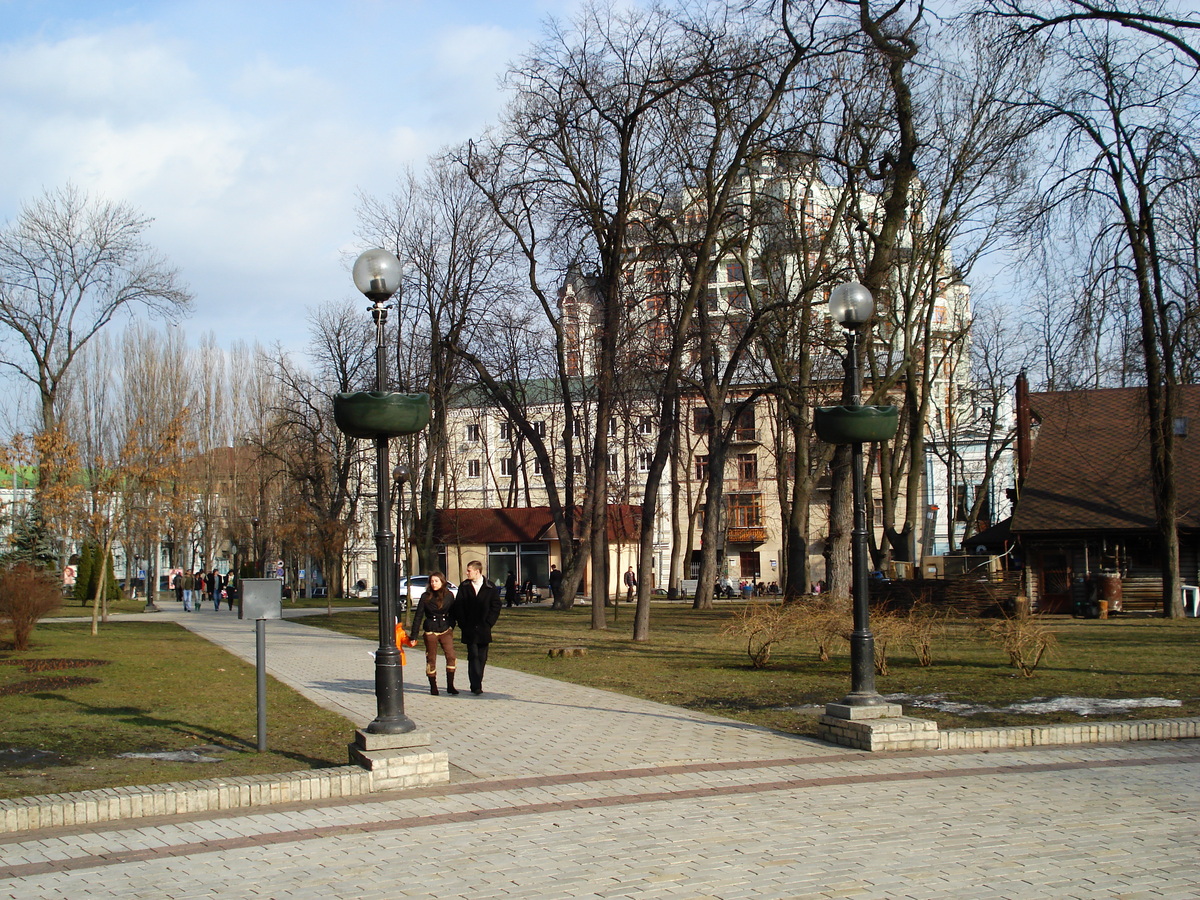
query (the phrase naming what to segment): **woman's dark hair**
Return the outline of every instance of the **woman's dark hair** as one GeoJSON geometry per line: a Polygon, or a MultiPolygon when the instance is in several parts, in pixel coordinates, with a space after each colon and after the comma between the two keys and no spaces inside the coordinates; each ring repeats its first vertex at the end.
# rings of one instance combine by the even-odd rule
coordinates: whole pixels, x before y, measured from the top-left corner
{"type": "Polygon", "coordinates": [[[438,571],[430,572],[427,590],[430,596],[430,600],[434,607],[440,609],[444,607],[450,595],[446,577],[442,572],[438,571]],[[440,579],[442,585],[440,589],[434,589],[432,582],[435,577],[440,579]]]}

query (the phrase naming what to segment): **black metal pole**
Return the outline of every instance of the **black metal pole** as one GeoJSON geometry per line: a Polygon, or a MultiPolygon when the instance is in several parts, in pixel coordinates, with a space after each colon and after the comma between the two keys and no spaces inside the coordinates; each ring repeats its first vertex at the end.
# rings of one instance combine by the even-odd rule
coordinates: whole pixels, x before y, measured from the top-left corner
{"type": "MultiPolygon", "coordinates": [[[[399,652],[395,640],[396,604],[396,584],[394,558],[394,536],[390,529],[390,482],[388,437],[376,437],[377,525],[376,533],[377,577],[379,589],[379,646],[375,657],[376,677],[377,717],[366,729],[371,734],[399,734],[416,730],[416,724],[404,714],[402,671],[399,652]]],[[[387,314],[384,304],[377,301],[371,311],[376,327],[376,390],[383,391],[386,380],[384,333],[387,314]]]]}
{"type": "MultiPolygon", "coordinates": [[[[851,443],[851,462],[854,523],[852,533],[852,598],[853,630],[850,638],[852,691],[841,701],[845,704],[855,706],[881,705],[885,702],[875,689],[874,642],[869,623],[869,576],[865,485],[862,442],[851,443]]],[[[859,327],[847,328],[848,350],[846,364],[846,375],[851,405],[861,406],[861,380],[858,357],[859,327]]]]}

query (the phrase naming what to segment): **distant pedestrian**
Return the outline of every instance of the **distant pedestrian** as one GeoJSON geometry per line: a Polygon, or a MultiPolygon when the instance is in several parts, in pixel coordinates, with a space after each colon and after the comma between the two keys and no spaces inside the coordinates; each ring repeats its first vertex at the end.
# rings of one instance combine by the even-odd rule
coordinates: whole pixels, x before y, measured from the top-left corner
{"type": "Polygon", "coordinates": [[[633,601],[635,597],[638,581],[635,571],[633,566],[629,566],[627,571],[624,575],[624,581],[627,591],[627,601],[633,601]]]}
{"type": "Polygon", "coordinates": [[[223,579],[215,566],[207,576],[206,581],[209,597],[214,602],[214,611],[219,611],[220,605],[220,592],[222,587],[223,579]]]}
{"type": "Polygon", "coordinates": [[[550,569],[549,578],[549,586],[553,600],[553,605],[556,607],[561,606],[563,591],[562,585],[563,581],[563,573],[558,569],[556,565],[552,564],[550,569]]]}
{"type": "Polygon", "coordinates": [[[510,607],[519,602],[517,595],[517,582],[515,574],[510,569],[505,584],[505,606],[510,607]]]}
{"type": "Polygon", "coordinates": [[[194,575],[191,571],[187,571],[182,575],[183,597],[183,605],[184,611],[192,611],[193,607],[193,597],[195,585],[195,579],[194,575]]]}

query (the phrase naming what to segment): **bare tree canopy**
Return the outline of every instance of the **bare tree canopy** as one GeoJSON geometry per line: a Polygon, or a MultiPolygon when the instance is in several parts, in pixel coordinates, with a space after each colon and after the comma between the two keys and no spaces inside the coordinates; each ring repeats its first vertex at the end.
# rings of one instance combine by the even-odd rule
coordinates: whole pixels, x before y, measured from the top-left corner
{"type": "Polygon", "coordinates": [[[54,425],[60,384],[80,350],[125,307],[140,307],[172,320],[186,313],[192,299],[175,270],[142,238],[151,221],[129,205],[91,197],[69,183],[25,205],[19,216],[0,231],[0,345],[15,345],[21,352],[6,348],[0,362],[33,384],[40,393],[42,428],[54,425]]]}

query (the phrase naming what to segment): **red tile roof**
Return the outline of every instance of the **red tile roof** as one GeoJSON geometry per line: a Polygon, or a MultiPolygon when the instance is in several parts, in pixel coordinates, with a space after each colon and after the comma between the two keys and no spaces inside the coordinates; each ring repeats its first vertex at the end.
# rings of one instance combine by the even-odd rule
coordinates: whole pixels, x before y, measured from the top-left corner
{"type": "MultiPolygon", "coordinates": [[[[1040,421],[1029,471],[1013,515],[1013,532],[1110,531],[1153,530],[1156,524],[1151,486],[1148,422],[1144,389],[1130,388],[1030,394],[1031,410],[1040,421]]],[[[1180,387],[1180,415],[1189,418],[1189,435],[1175,439],[1180,527],[1200,529],[1200,386],[1180,387]]]]}
{"type": "MultiPolygon", "coordinates": [[[[475,509],[446,509],[438,512],[435,528],[435,540],[440,543],[459,544],[510,543],[557,540],[549,507],[529,508],[475,509]]],[[[640,520],[640,506],[610,505],[608,512],[608,535],[610,540],[622,542],[637,541],[640,520]]]]}

